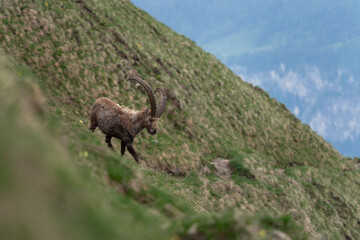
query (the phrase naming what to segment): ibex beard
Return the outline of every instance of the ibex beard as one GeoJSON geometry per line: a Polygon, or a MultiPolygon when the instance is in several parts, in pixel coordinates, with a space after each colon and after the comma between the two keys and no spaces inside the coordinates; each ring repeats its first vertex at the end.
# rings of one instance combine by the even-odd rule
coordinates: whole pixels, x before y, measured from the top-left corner
{"type": "Polygon", "coordinates": [[[132,77],[126,81],[135,81],[143,86],[149,98],[151,107],[150,110],[146,108],[139,111],[133,110],[127,107],[119,105],[107,98],[103,97],[98,98],[92,106],[90,113],[90,124],[89,128],[92,132],[98,127],[106,135],[105,140],[109,148],[114,149],[111,141],[112,137],[118,138],[121,142],[121,154],[124,155],[126,148],[138,164],[139,162],[139,158],[132,144],[136,135],[146,128],[149,134],[153,135],[157,133],[158,129],[158,122],[165,109],[166,103],[166,94],[162,89],[158,88],[154,92],[148,83],[140,78],[132,77]],[[160,98],[157,104],[155,94],[155,93],[160,92],[160,98]]]}

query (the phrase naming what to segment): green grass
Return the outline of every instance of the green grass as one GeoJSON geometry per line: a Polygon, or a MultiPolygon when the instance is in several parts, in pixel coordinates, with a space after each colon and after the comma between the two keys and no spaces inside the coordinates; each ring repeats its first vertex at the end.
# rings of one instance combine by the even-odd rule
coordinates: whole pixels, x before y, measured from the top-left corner
{"type": "Polygon", "coordinates": [[[250,170],[243,165],[243,156],[239,154],[237,154],[231,159],[230,164],[230,166],[232,170],[232,179],[237,183],[244,181],[252,182],[253,181],[255,182],[256,177],[252,174],[250,170]]]}
{"type": "Polygon", "coordinates": [[[231,212],[226,212],[221,215],[206,215],[191,219],[186,221],[183,225],[184,228],[180,234],[184,239],[260,239],[280,239],[280,235],[277,235],[279,230],[280,231],[292,239],[307,239],[307,234],[294,222],[290,216],[286,215],[277,217],[273,217],[259,214],[257,217],[250,217],[242,215],[238,215],[231,212]]]}

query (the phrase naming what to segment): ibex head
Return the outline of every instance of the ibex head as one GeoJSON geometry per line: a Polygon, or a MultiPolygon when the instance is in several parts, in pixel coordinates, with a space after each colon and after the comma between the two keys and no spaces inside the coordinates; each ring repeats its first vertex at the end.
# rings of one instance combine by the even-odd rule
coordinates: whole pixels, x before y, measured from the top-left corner
{"type": "Polygon", "coordinates": [[[144,127],[148,130],[149,134],[153,135],[157,133],[158,127],[158,122],[165,109],[166,105],[166,94],[162,89],[158,88],[154,92],[151,87],[147,82],[140,78],[134,77],[130,77],[132,78],[127,79],[127,81],[131,80],[137,82],[144,87],[145,91],[146,91],[149,98],[150,104],[150,110],[148,109],[145,110],[144,127]],[[155,95],[156,91],[160,93],[160,98],[157,104],[156,102],[155,95]]]}
{"type": "Polygon", "coordinates": [[[149,134],[153,135],[157,133],[158,127],[158,122],[159,118],[155,118],[150,115],[149,114],[145,120],[145,127],[149,133],[149,134]]]}

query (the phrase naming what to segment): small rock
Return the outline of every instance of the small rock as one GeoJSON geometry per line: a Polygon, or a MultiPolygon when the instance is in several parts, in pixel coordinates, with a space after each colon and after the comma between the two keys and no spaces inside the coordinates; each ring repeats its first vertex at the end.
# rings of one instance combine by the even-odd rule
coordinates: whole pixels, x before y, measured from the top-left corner
{"type": "Polygon", "coordinates": [[[226,179],[230,178],[231,174],[230,160],[226,159],[218,158],[216,160],[215,158],[211,164],[214,165],[215,168],[217,173],[215,174],[218,176],[226,179]]]}
{"type": "Polygon", "coordinates": [[[169,215],[171,217],[178,218],[176,219],[182,218],[184,214],[178,209],[172,205],[170,204],[166,204],[164,207],[167,215],[169,215]]]}
{"type": "Polygon", "coordinates": [[[201,175],[205,175],[209,173],[211,173],[210,169],[205,165],[201,167],[200,172],[201,175]]]}
{"type": "Polygon", "coordinates": [[[197,232],[197,224],[195,223],[189,228],[188,233],[189,235],[193,235],[197,234],[198,230],[197,232]]]}
{"type": "Polygon", "coordinates": [[[276,230],[274,230],[271,235],[273,235],[271,236],[275,238],[273,239],[284,240],[291,240],[291,239],[288,235],[283,232],[276,230]]]}

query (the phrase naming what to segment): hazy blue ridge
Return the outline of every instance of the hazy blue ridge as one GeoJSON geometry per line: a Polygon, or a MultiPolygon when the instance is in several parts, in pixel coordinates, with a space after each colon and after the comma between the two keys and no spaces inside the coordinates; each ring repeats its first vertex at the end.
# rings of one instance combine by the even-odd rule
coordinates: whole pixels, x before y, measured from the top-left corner
{"type": "Polygon", "coordinates": [[[134,0],[133,3],[176,31],[189,37],[207,51],[212,53],[245,80],[261,87],[285,105],[304,122],[308,124],[343,154],[347,156],[360,156],[359,144],[360,136],[360,70],[358,66],[360,59],[360,2],[355,0],[337,1],[327,1],[323,0],[315,1],[269,1],[261,0],[248,2],[231,0],[225,1],[170,1],[158,0],[154,1],[134,0]]]}

